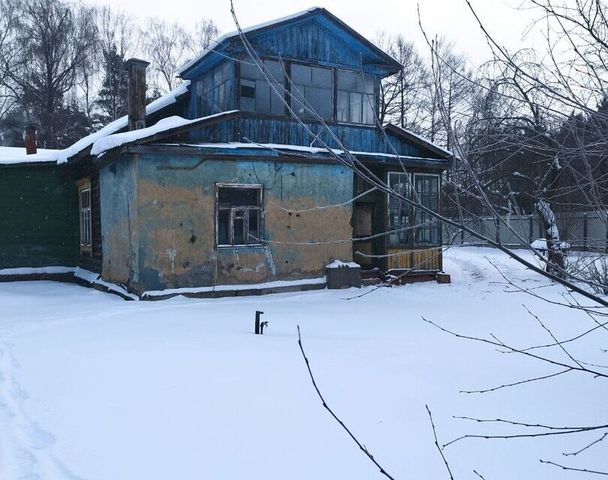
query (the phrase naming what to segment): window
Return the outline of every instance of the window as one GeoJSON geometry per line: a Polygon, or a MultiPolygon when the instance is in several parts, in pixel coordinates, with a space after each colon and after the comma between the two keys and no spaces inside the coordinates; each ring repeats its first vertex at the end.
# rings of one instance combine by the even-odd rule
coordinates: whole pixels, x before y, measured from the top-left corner
{"type": "Polygon", "coordinates": [[[216,209],[217,213],[216,242],[218,246],[239,245],[249,245],[262,243],[262,185],[232,185],[218,184],[216,188],[216,209]]]}
{"type": "MultiPolygon", "coordinates": [[[[437,212],[439,208],[439,175],[417,174],[414,177],[415,190],[417,195],[417,201],[433,211],[437,212]]],[[[440,241],[439,236],[439,224],[437,219],[430,214],[419,209],[416,209],[416,229],[415,240],[417,244],[423,244],[438,245],[440,241]]]]}
{"type": "MultiPolygon", "coordinates": [[[[389,246],[403,246],[411,243],[411,206],[401,199],[388,195],[389,232],[389,246]]],[[[389,172],[388,177],[389,187],[399,194],[410,199],[411,188],[410,177],[409,173],[397,172],[389,172]]]]}
{"type": "Polygon", "coordinates": [[[273,81],[279,83],[273,89],[260,69],[254,64],[244,61],[241,65],[240,94],[240,109],[246,111],[278,115],[285,115],[285,108],[283,100],[284,94],[281,89],[284,85],[285,77],[282,65],[277,61],[263,60],[266,67],[266,73],[273,81]],[[275,93],[275,88],[280,94],[275,93]]]}
{"type": "Polygon", "coordinates": [[[375,116],[376,104],[374,90],[374,81],[372,76],[352,71],[338,70],[337,75],[337,120],[341,122],[371,124],[375,124],[375,116]]]}
{"type": "Polygon", "coordinates": [[[316,113],[325,120],[333,120],[333,70],[326,68],[295,64],[291,64],[292,98],[292,108],[296,114],[305,117],[316,117],[316,113]]]}
{"type": "Polygon", "coordinates": [[[91,253],[92,239],[91,205],[91,187],[89,179],[84,179],[78,182],[79,212],[80,236],[80,247],[81,253],[91,253]]]}
{"type": "Polygon", "coordinates": [[[234,104],[234,93],[233,89],[234,77],[234,70],[232,62],[228,61],[223,64],[211,72],[203,76],[197,83],[197,107],[199,116],[204,116],[219,112],[230,110],[234,104]]]}

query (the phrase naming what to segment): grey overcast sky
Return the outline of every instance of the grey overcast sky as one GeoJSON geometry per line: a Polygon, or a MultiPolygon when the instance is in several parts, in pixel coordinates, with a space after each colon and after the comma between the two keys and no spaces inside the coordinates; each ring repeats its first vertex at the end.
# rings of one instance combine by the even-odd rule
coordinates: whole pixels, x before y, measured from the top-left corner
{"type": "MultiPolygon", "coordinates": [[[[425,29],[429,35],[442,35],[454,42],[460,51],[467,54],[475,64],[483,60],[490,54],[481,33],[464,0],[372,0],[364,1],[354,0],[235,0],[235,6],[241,25],[245,27],[291,14],[313,6],[324,7],[371,40],[379,29],[392,33],[400,33],[417,44],[422,51],[425,47],[418,22],[417,7],[419,3],[425,29]]],[[[192,28],[196,21],[202,17],[213,18],[224,34],[235,29],[229,8],[229,0],[177,0],[165,1],[143,0],[93,0],[89,3],[106,4],[126,11],[138,17],[156,16],[181,23],[188,28],[192,28]]],[[[471,0],[474,6],[487,26],[501,43],[512,49],[531,45],[532,39],[521,37],[533,19],[530,11],[516,10],[522,0],[471,0]]]]}

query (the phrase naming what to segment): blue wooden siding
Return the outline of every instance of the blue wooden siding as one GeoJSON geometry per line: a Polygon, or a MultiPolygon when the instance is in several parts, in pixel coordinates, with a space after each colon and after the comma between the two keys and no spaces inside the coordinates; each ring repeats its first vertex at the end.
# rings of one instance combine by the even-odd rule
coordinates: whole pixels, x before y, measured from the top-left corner
{"type": "Polygon", "coordinates": [[[361,61],[362,57],[356,52],[350,48],[348,44],[326,29],[313,19],[278,29],[275,29],[253,36],[250,41],[258,54],[316,63],[323,65],[344,67],[358,70],[362,68],[366,73],[372,68],[361,61]]]}
{"type": "MultiPolygon", "coordinates": [[[[315,137],[317,135],[332,148],[341,148],[336,140],[331,138],[325,127],[315,123],[304,123],[316,135],[312,136],[297,121],[291,120],[264,118],[257,118],[244,114],[243,117],[225,121],[212,126],[194,130],[189,141],[193,143],[205,143],[250,142],[319,147],[324,147],[315,137]]],[[[385,135],[380,129],[372,127],[344,125],[330,125],[331,129],[346,148],[352,151],[376,153],[395,154],[395,149],[399,155],[418,157],[435,157],[417,146],[404,141],[389,133],[385,135]]]]}

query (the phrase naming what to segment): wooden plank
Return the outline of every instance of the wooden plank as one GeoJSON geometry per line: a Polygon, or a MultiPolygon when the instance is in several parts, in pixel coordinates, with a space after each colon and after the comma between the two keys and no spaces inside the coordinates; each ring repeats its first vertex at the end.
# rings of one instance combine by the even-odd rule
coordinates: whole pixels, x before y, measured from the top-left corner
{"type": "Polygon", "coordinates": [[[423,249],[410,249],[388,248],[388,270],[407,269],[411,269],[425,271],[438,271],[442,269],[442,251],[441,247],[434,247],[423,249]]]}

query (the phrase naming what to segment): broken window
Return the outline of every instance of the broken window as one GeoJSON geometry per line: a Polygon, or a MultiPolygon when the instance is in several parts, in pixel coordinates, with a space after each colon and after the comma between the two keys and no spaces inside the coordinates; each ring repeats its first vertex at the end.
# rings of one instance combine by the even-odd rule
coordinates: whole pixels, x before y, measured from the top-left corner
{"type": "Polygon", "coordinates": [[[262,185],[218,185],[216,196],[217,219],[216,240],[218,246],[237,245],[249,245],[262,243],[262,185]]]}
{"type": "MultiPolygon", "coordinates": [[[[416,174],[414,177],[415,189],[417,196],[417,201],[434,212],[439,212],[439,175],[431,174],[416,174]]],[[[429,213],[417,208],[416,211],[416,231],[415,240],[417,244],[438,245],[440,241],[439,228],[439,223],[437,219],[429,213]]]]}
{"type": "Polygon", "coordinates": [[[282,65],[276,61],[264,60],[265,72],[262,72],[259,67],[250,60],[246,60],[241,63],[240,84],[240,109],[246,111],[277,115],[285,115],[285,108],[283,100],[284,96],[283,90],[285,78],[282,65]],[[275,84],[273,89],[267,78],[271,79],[275,84]]]}
{"type": "Polygon", "coordinates": [[[92,238],[91,206],[91,185],[89,179],[83,179],[78,182],[79,213],[80,235],[80,246],[81,254],[91,254],[92,238]]]}
{"type": "Polygon", "coordinates": [[[316,67],[305,65],[291,64],[291,74],[292,108],[296,114],[303,117],[316,118],[316,114],[325,120],[333,120],[333,70],[328,68],[316,67]]]}
{"type": "Polygon", "coordinates": [[[234,64],[230,61],[228,61],[202,77],[196,84],[197,107],[199,116],[205,116],[216,113],[230,110],[234,104],[233,77],[234,79],[234,64]]]}
{"type": "MultiPolygon", "coordinates": [[[[404,246],[411,243],[411,231],[410,227],[411,211],[411,207],[403,200],[392,195],[388,195],[389,235],[389,242],[390,246],[404,246]]],[[[406,198],[410,198],[411,187],[409,174],[401,172],[388,172],[388,179],[389,187],[400,195],[406,198]]]]}

